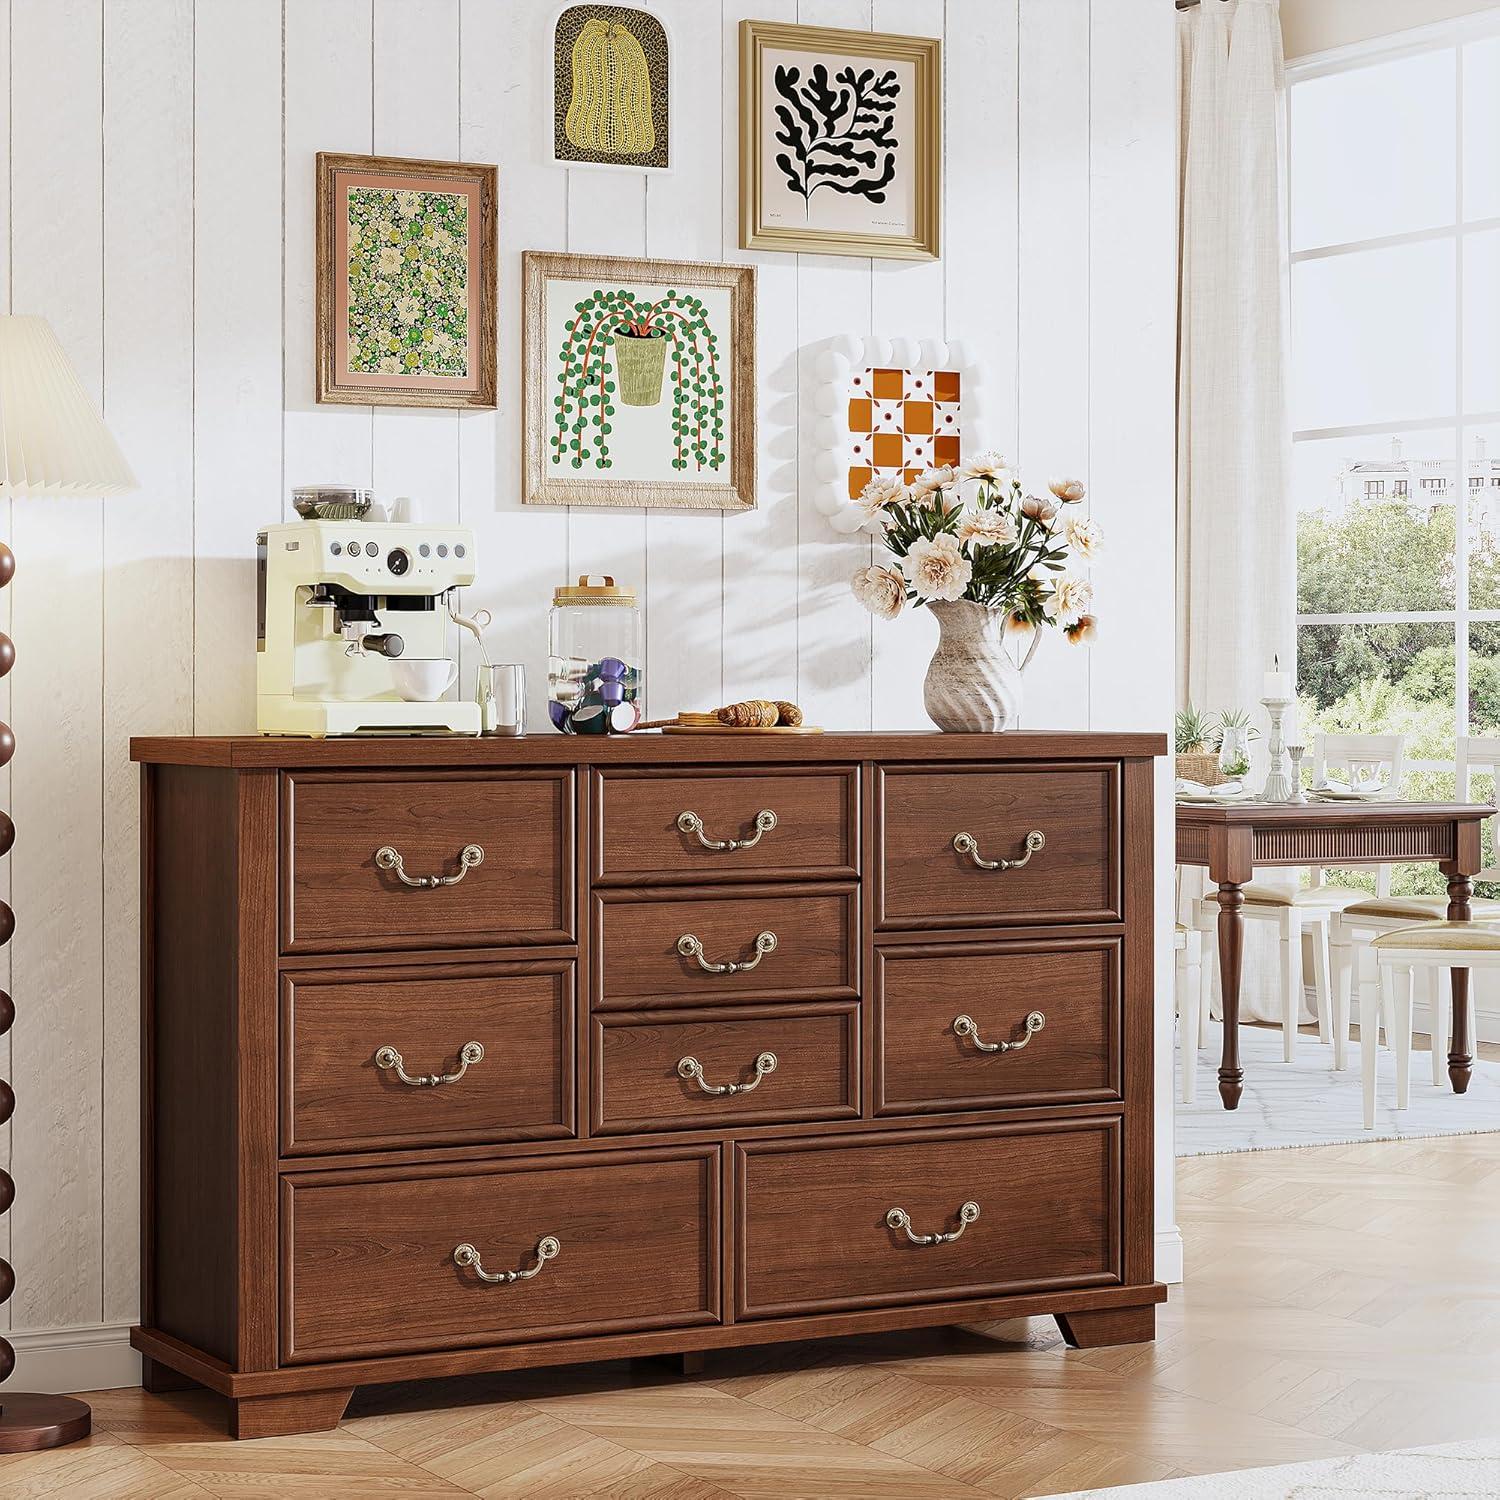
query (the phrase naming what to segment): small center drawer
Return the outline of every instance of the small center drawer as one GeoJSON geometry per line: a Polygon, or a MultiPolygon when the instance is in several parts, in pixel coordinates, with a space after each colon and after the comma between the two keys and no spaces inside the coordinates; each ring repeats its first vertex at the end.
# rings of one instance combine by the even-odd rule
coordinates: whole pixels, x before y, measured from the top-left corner
{"type": "Polygon", "coordinates": [[[905,1131],[872,1136],[737,1143],[737,1317],[756,1318],[1002,1295],[1019,1291],[1114,1284],[1120,1281],[1119,1211],[1120,1133],[1117,1117],[1052,1123],[905,1131]],[[938,1243],[915,1243],[912,1237],[944,1236],[938,1243]],[[965,1223],[964,1205],[979,1209],[965,1223]]]}
{"type": "Polygon", "coordinates": [[[718,1322],[719,1318],[718,1147],[687,1147],[530,1159],[489,1166],[305,1174],[282,1178],[282,1349],[285,1362],[334,1359],[718,1322]],[[486,1279],[518,1272],[507,1282],[486,1279]]]}
{"type": "Polygon", "coordinates": [[[565,769],[482,774],[399,776],[300,773],[286,777],[283,789],[282,939],[288,953],[572,942],[573,935],[573,773],[565,769]]]}
{"type": "Polygon", "coordinates": [[[859,1053],[857,1002],[823,1006],[759,1007],[694,1012],[601,1014],[594,1017],[594,1131],[602,1133],[712,1127],[729,1124],[842,1118],[858,1115],[859,1053]]]}
{"type": "Polygon", "coordinates": [[[880,1114],[1112,1100],[1120,1098],[1120,941],[1111,938],[877,948],[875,962],[875,1110],[880,1114]]]}
{"type": "Polygon", "coordinates": [[[683,771],[613,770],[595,774],[595,880],[605,883],[648,881],[675,882],[831,876],[857,878],[857,773],[851,768],[777,770],[771,767],[748,775],[737,768],[683,771]]]}
{"type": "Polygon", "coordinates": [[[596,944],[593,956],[595,1005],[614,1008],[711,1003],[724,1000],[795,999],[854,995],[858,987],[858,913],[854,886],[739,886],[731,894],[723,890],[596,891],[596,944]]]}
{"type": "Polygon", "coordinates": [[[882,767],[877,771],[875,801],[877,833],[876,925],[887,930],[1115,921],[1121,918],[1119,823],[1119,766],[1111,762],[1036,768],[1026,766],[882,767]],[[1038,847],[1029,848],[1027,836],[1039,836],[1038,847]]]}
{"type": "Polygon", "coordinates": [[[287,1154],[564,1137],[573,1134],[574,985],[571,960],[456,968],[284,974],[282,978],[282,1148],[287,1154]],[[402,1081],[401,1073],[414,1080],[446,1079],[440,1083],[402,1081]]]}

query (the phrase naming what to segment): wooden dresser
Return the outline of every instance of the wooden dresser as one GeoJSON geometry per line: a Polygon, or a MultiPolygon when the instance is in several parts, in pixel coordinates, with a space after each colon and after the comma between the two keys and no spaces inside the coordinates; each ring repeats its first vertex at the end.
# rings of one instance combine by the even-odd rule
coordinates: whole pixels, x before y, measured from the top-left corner
{"type": "Polygon", "coordinates": [[[1157,735],[1009,733],[422,740],[136,739],[131,754],[144,764],[144,1311],[133,1337],[150,1390],[197,1382],[229,1397],[237,1437],[332,1427],[357,1384],[1048,1313],[1079,1346],[1145,1340],[1154,1333],[1152,1190],[1152,761],[1166,746],[1157,735]]]}

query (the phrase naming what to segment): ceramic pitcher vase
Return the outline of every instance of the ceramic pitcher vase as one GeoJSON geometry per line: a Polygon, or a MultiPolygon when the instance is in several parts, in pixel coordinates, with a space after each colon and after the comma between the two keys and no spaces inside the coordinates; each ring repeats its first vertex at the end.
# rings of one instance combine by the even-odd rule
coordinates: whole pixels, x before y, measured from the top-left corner
{"type": "Polygon", "coordinates": [[[924,707],[936,727],[947,732],[994,732],[1018,727],[1023,700],[1022,672],[1040,638],[1036,633],[1023,661],[1019,665],[1004,645],[1004,611],[990,609],[971,600],[932,602],[927,607],[939,622],[940,639],[924,680],[924,707]]]}

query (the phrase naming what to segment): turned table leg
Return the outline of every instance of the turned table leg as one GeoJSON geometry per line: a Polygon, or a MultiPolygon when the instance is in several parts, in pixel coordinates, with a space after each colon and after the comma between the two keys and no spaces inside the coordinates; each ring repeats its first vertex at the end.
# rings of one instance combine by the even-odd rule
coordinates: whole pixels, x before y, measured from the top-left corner
{"type": "MultiPolygon", "coordinates": [[[[1473,1061],[1469,1031],[1469,998],[1471,977],[1468,969],[1455,968],[1451,972],[1452,1023],[1448,1070],[1451,1086],[1456,1094],[1466,1093],[1471,1078],[1473,1061]]],[[[1447,916],[1449,921],[1467,921],[1471,919],[1472,878],[1467,875],[1451,874],[1447,883],[1449,902],[1447,916]]]]}
{"type": "Polygon", "coordinates": [[[1225,1110],[1236,1110],[1242,1094],[1243,1070],[1240,1065],[1238,1028],[1244,924],[1242,912],[1244,897],[1240,884],[1220,881],[1218,891],[1220,911],[1218,921],[1219,965],[1223,1014],[1223,1047],[1219,1078],[1219,1090],[1225,1110]]]}

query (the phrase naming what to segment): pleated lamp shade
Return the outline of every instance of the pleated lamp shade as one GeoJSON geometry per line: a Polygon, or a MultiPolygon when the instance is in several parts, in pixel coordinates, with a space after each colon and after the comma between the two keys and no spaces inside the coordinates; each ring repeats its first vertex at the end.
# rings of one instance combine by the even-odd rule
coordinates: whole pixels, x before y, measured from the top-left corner
{"type": "Polygon", "coordinates": [[[46,319],[39,316],[0,316],[0,498],[113,496],[136,488],[136,480],[46,319]]]}

